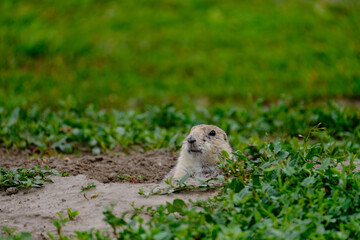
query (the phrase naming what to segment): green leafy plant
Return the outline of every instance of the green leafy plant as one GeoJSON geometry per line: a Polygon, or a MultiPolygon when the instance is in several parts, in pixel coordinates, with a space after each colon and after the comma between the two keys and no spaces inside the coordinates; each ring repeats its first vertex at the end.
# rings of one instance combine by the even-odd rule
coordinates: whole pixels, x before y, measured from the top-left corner
{"type": "Polygon", "coordinates": [[[88,190],[92,188],[95,188],[97,186],[93,183],[94,182],[90,183],[86,186],[81,186],[81,190],[84,191],[88,190]]]}
{"type": "Polygon", "coordinates": [[[66,170],[62,170],[61,176],[64,177],[65,177],[71,174],[72,173],[66,172],[64,171],[66,170]]]}
{"type": "Polygon", "coordinates": [[[190,184],[186,183],[186,182],[190,176],[189,174],[185,174],[181,179],[173,181],[173,177],[171,177],[165,180],[165,183],[168,185],[165,187],[158,187],[156,186],[152,188],[149,192],[145,192],[141,189],[139,190],[139,194],[144,196],[147,197],[154,195],[162,195],[186,191],[206,191],[216,189],[223,187],[224,180],[224,176],[222,175],[217,176],[216,178],[212,178],[204,180],[200,178],[197,178],[198,184],[190,184]]]}
{"type": "Polygon", "coordinates": [[[214,107],[206,109],[202,108],[177,110],[173,105],[157,106],[149,107],[144,111],[99,110],[93,105],[61,109],[51,112],[38,109],[26,109],[4,110],[0,117],[0,142],[4,142],[7,148],[30,148],[35,146],[38,150],[40,155],[45,153],[46,149],[54,149],[58,152],[70,153],[85,149],[91,150],[95,148],[102,151],[111,150],[120,145],[125,152],[134,149],[147,150],[157,148],[163,148],[178,149],[181,145],[181,141],[192,126],[198,123],[211,123],[219,126],[227,132],[231,143],[236,150],[248,146],[250,142],[255,142],[261,140],[267,136],[280,137],[297,137],[301,134],[310,132],[311,127],[321,122],[321,128],[326,128],[326,134],[319,133],[317,138],[322,139],[328,138],[333,139],[347,139],[353,142],[359,142],[360,136],[360,123],[358,110],[347,108],[331,103],[325,106],[313,106],[305,107],[296,102],[282,100],[269,107],[264,107],[260,104],[254,104],[244,107],[214,107]],[[16,116],[16,121],[12,119],[16,116]]]}
{"type": "MultiPolygon", "coordinates": [[[[69,208],[67,208],[67,213],[68,217],[63,217],[62,213],[60,212],[55,213],[58,215],[58,219],[54,219],[53,222],[54,226],[56,227],[57,233],[59,237],[59,240],[67,240],[72,238],[63,235],[62,232],[62,228],[67,222],[72,221],[76,218],[75,217],[80,213],[77,211],[71,211],[71,209],[69,208]]],[[[56,239],[51,233],[47,233],[50,238],[50,239],[54,240],[56,239]]]]}
{"type": "Polygon", "coordinates": [[[31,240],[32,238],[31,234],[27,232],[23,232],[15,234],[16,230],[16,228],[14,228],[10,229],[4,226],[3,229],[3,230],[6,235],[4,237],[0,232],[0,239],[3,240],[31,240]]]}
{"type": "MultiPolygon", "coordinates": [[[[344,144],[340,141],[329,142],[321,140],[323,134],[327,135],[327,132],[312,131],[305,144],[304,139],[295,137],[290,139],[283,138],[267,139],[247,146],[231,155],[225,155],[225,159],[220,162],[219,167],[224,170],[223,175],[218,178],[203,182],[199,181],[199,186],[187,184],[188,176],[175,182],[171,179],[166,180],[167,188],[150,190],[146,195],[171,193],[182,191],[195,191],[216,188],[218,194],[205,200],[191,201],[187,202],[177,199],[170,203],[153,207],[140,206],[136,208],[133,203],[133,210],[118,216],[113,212],[113,204],[104,209],[104,219],[111,227],[111,233],[97,230],[81,231],[76,232],[76,239],[110,239],[114,238],[127,239],[187,238],[192,239],[206,238],[231,239],[302,239],[306,238],[323,239],[357,239],[360,235],[358,216],[360,207],[359,197],[360,187],[360,174],[353,168],[359,165],[358,155],[353,153],[352,144],[344,144]],[[212,185],[211,180],[222,182],[218,185],[212,185]],[[143,214],[149,215],[146,222],[143,218],[143,214]],[[311,158],[307,157],[312,150],[311,158]]],[[[61,235],[61,227],[67,220],[61,217],[56,224],[58,230],[61,235]]],[[[60,236],[64,239],[73,239],[66,236],[60,236]]]]}
{"type": "Polygon", "coordinates": [[[47,181],[51,181],[49,176],[52,175],[60,176],[57,170],[50,170],[45,166],[43,170],[41,167],[35,167],[32,169],[22,169],[24,168],[5,170],[7,169],[0,168],[0,187],[4,187],[6,188],[10,187],[25,188],[36,187],[40,187],[47,181]]]}
{"type": "Polygon", "coordinates": [[[125,174],[120,174],[117,176],[117,180],[124,182],[138,183],[142,181],[141,180],[145,177],[141,175],[136,176],[125,174]]]}

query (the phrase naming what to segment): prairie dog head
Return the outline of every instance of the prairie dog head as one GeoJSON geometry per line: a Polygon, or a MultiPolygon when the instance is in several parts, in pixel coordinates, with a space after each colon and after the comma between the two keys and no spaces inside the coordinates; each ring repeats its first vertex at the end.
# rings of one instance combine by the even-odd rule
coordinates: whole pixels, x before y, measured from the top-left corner
{"type": "Polygon", "coordinates": [[[186,154],[190,159],[203,165],[212,164],[216,164],[218,161],[218,157],[221,151],[226,151],[231,155],[231,149],[226,133],[220,128],[214,125],[198,125],[193,127],[188,135],[183,142],[182,149],[182,154],[186,154]]]}

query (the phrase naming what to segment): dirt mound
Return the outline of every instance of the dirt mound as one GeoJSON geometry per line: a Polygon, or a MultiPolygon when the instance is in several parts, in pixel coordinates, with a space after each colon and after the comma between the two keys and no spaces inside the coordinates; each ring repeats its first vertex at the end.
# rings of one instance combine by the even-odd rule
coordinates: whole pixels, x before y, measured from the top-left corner
{"type": "Polygon", "coordinates": [[[51,169],[55,169],[60,172],[63,170],[70,173],[73,175],[83,174],[87,176],[91,179],[95,179],[103,183],[112,182],[116,182],[116,178],[118,174],[139,175],[143,176],[142,182],[147,183],[156,183],[162,180],[162,179],[176,163],[177,155],[165,149],[160,149],[143,153],[135,153],[125,154],[121,153],[115,154],[87,155],[86,154],[45,157],[29,157],[31,152],[27,150],[21,151],[17,150],[7,153],[4,149],[0,149],[0,168],[30,168],[34,166],[42,166],[47,165],[51,169]]]}

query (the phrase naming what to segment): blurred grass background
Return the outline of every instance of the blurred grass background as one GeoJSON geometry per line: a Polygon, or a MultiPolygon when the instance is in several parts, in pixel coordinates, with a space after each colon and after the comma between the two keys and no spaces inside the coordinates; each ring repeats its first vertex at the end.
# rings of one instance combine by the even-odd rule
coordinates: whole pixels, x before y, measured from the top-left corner
{"type": "Polygon", "coordinates": [[[0,105],[8,109],[31,106],[36,103],[42,107],[59,107],[59,101],[70,96],[85,105],[91,103],[107,108],[114,107],[118,109],[141,108],[146,104],[165,104],[173,102],[179,107],[228,103],[233,104],[242,103],[250,99],[262,98],[266,101],[278,100],[283,93],[297,100],[309,101],[339,98],[353,99],[360,97],[360,9],[358,1],[324,1],[276,0],[272,1],[200,0],[145,0],[127,1],[63,0],[59,1],[37,0],[1,0],[0,5],[0,105]]]}

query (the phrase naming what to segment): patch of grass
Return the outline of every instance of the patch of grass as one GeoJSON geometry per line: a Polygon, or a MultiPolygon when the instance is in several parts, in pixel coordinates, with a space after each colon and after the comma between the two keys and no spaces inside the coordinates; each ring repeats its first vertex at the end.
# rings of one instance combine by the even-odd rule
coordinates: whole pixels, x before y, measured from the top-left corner
{"type": "Polygon", "coordinates": [[[60,176],[57,170],[49,170],[46,166],[44,170],[39,167],[35,167],[32,169],[23,169],[23,168],[7,170],[3,168],[0,168],[0,188],[16,187],[20,188],[41,187],[46,181],[51,181],[49,176],[52,175],[60,176]]]}
{"type": "Polygon", "coordinates": [[[88,190],[92,188],[95,188],[97,186],[93,183],[94,182],[90,183],[86,186],[81,186],[81,190],[84,191],[88,190]]]}
{"type": "Polygon", "coordinates": [[[31,240],[32,238],[31,234],[27,232],[16,233],[16,228],[8,229],[10,228],[4,227],[3,226],[3,230],[6,235],[2,235],[0,232],[0,239],[3,240],[31,240]]]}
{"type": "Polygon", "coordinates": [[[55,149],[59,152],[68,153],[76,152],[83,148],[91,150],[104,151],[113,149],[119,145],[124,152],[133,149],[139,149],[147,150],[157,148],[163,148],[178,149],[184,137],[192,126],[201,123],[218,125],[228,133],[230,142],[235,150],[250,143],[255,143],[267,136],[299,137],[299,134],[306,134],[312,126],[319,124],[327,129],[328,138],[347,139],[353,142],[355,150],[360,138],[360,114],[359,109],[353,109],[332,103],[309,106],[292,100],[281,100],[276,104],[264,105],[260,100],[247,107],[239,106],[227,106],[208,108],[197,108],[178,110],[172,105],[166,105],[161,107],[155,106],[148,107],[146,111],[138,111],[100,110],[93,105],[85,107],[74,102],[57,111],[41,110],[35,106],[29,109],[16,108],[10,111],[3,110],[0,114],[0,143],[4,144],[7,149],[16,148],[36,148],[42,151],[55,149]]]}
{"type": "Polygon", "coordinates": [[[360,21],[358,0],[340,1],[276,1],[196,0],[190,1],[170,0],[110,1],[84,1],[62,0],[60,4],[42,0],[35,1],[21,0],[1,0],[0,5],[0,53],[0,105],[12,109],[19,106],[29,108],[34,104],[39,104],[40,108],[60,106],[59,100],[71,96],[81,101],[84,106],[92,103],[107,108],[114,107],[122,110],[130,108],[141,108],[146,104],[155,105],[174,102],[180,107],[185,106],[244,102],[250,96],[267,100],[277,99],[284,93],[291,95],[297,100],[307,100],[349,97],[360,97],[360,64],[359,57],[360,21]]]}
{"type": "MultiPolygon", "coordinates": [[[[57,233],[59,237],[58,239],[60,240],[64,240],[71,239],[70,237],[64,236],[62,232],[62,228],[66,223],[70,221],[74,221],[75,217],[80,213],[77,211],[73,211],[69,208],[67,208],[67,213],[68,217],[63,217],[63,214],[60,212],[55,213],[60,217],[58,219],[54,219],[53,222],[54,226],[56,227],[57,233]]],[[[48,233],[48,235],[51,240],[54,240],[58,238],[56,238],[50,233],[48,233]]]]}
{"type": "MultiPolygon", "coordinates": [[[[112,228],[112,232],[103,232],[93,229],[89,231],[76,232],[77,236],[69,239],[222,239],[358,239],[360,235],[359,225],[360,203],[360,173],[354,170],[360,163],[357,153],[352,153],[351,146],[347,145],[340,147],[336,141],[330,144],[317,141],[319,134],[328,134],[320,129],[314,127],[306,141],[294,138],[290,140],[279,138],[263,142],[257,146],[249,145],[244,149],[237,151],[232,158],[228,158],[220,164],[220,168],[224,170],[223,183],[217,196],[204,200],[192,201],[188,204],[178,198],[171,203],[154,207],[133,207],[135,212],[129,219],[126,213],[121,216],[116,216],[110,207],[105,208],[104,219],[112,228]],[[142,216],[144,213],[150,215],[150,220],[146,222],[142,216]],[[248,149],[252,149],[253,155],[247,155],[248,149]],[[338,164],[343,165],[342,170],[336,169],[338,164]],[[240,166],[242,171],[237,170],[240,166]]],[[[185,187],[186,178],[179,183],[179,187],[185,187]]]]}
{"type": "Polygon", "coordinates": [[[173,178],[172,176],[164,181],[168,185],[165,187],[158,187],[156,186],[152,188],[149,192],[145,192],[141,188],[138,193],[139,195],[143,195],[144,197],[148,197],[154,195],[163,195],[180,192],[187,191],[206,191],[221,188],[223,187],[222,183],[224,183],[224,177],[223,175],[219,175],[218,177],[205,180],[199,178],[197,179],[199,184],[198,185],[190,184],[186,183],[186,181],[190,176],[188,173],[179,180],[175,180],[173,183],[173,178]]]}
{"type": "Polygon", "coordinates": [[[124,182],[138,183],[142,181],[141,180],[145,177],[141,175],[136,176],[125,174],[120,174],[117,176],[117,180],[124,182]]]}
{"type": "Polygon", "coordinates": [[[64,170],[62,170],[61,176],[64,177],[65,177],[71,174],[72,173],[67,172],[64,170]]]}
{"type": "Polygon", "coordinates": [[[106,221],[112,225],[114,237],[119,237],[123,239],[166,238],[197,239],[201,238],[242,239],[254,238],[261,239],[300,239],[309,238],[320,239],[324,238],[341,239],[339,238],[355,239],[360,236],[358,216],[360,214],[358,197],[360,188],[359,174],[353,168],[351,164],[340,171],[333,166],[345,160],[360,161],[353,155],[346,151],[340,153],[332,151],[326,144],[285,141],[281,139],[266,142],[258,149],[261,154],[258,158],[252,160],[239,152],[236,158],[226,160],[227,169],[236,168],[239,161],[244,164],[244,173],[236,175],[237,171],[231,173],[221,193],[215,197],[208,200],[194,202],[189,206],[179,199],[153,209],[147,209],[152,215],[151,221],[145,223],[141,216],[134,214],[128,222],[122,217],[115,217],[108,208],[104,213],[106,221]]]}

